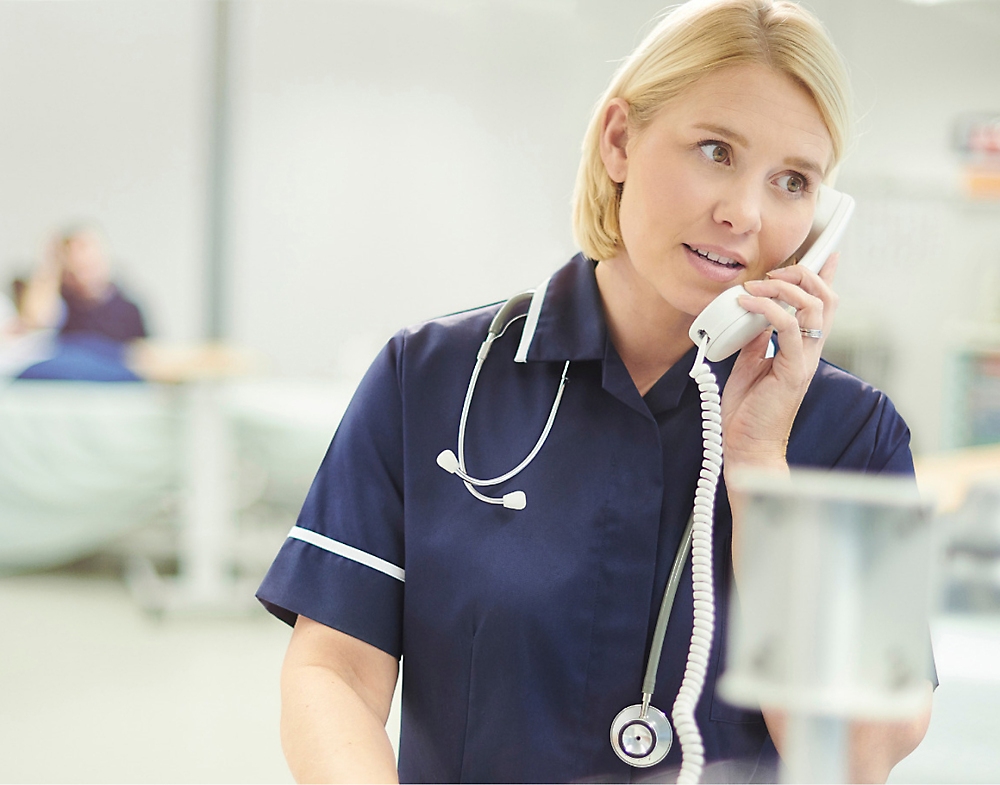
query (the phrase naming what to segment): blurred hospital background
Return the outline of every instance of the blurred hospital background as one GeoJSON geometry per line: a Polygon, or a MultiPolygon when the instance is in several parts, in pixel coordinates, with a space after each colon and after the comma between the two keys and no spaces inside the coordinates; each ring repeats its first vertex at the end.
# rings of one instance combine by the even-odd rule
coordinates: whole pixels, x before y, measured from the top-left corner
{"type": "MultiPolygon", "coordinates": [[[[70,225],[97,231],[117,286],[141,308],[150,343],[110,360],[148,382],[12,380],[32,364],[60,361],[51,329],[18,330],[7,320],[0,348],[0,505],[0,782],[290,782],[278,742],[278,671],[289,631],[253,605],[252,590],[290,526],[352,389],[383,341],[408,323],[504,298],[535,284],[575,253],[569,214],[579,146],[592,107],[620,59],[640,40],[664,5],[656,0],[81,0],[60,2],[0,0],[0,319],[13,319],[15,301],[53,253],[53,238],[70,225]]],[[[1000,476],[1000,349],[1000,1],[806,0],[831,31],[850,67],[857,96],[859,138],[836,183],[858,200],[837,276],[842,305],[827,356],[887,391],[912,427],[914,451],[935,490],[946,497],[974,476],[1000,476]]],[[[940,600],[932,629],[941,683],[930,733],[916,753],[897,767],[894,782],[995,782],[1000,780],[1000,565],[1000,522],[940,600]]]]}

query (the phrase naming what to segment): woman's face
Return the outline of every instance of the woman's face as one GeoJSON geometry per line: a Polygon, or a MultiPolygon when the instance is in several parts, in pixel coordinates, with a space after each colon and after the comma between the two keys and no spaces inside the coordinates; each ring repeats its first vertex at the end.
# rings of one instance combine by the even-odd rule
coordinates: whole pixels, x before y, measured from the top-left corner
{"type": "Polygon", "coordinates": [[[763,66],[743,65],[719,70],[703,78],[659,111],[642,132],[628,136],[624,102],[608,110],[602,153],[611,178],[624,184],[619,217],[624,248],[613,263],[629,265],[629,274],[677,310],[694,317],[721,291],[749,279],[759,279],[790,257],[806,237],[812,221],[819,186],[832,158],[832,140],[812,97],[788,76],[763,66]]]}

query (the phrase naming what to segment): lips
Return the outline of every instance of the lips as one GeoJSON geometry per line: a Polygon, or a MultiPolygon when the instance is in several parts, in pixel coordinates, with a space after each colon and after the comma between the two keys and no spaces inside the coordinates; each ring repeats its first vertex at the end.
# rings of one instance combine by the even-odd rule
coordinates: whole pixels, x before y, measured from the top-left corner
{"type": "Polygon", "coordinates": [[[686,248],[700,257],[718,265],[734,269],[739,269],[745,266],[742,263],[732,258],[706,250],[684,244],[686,248]]]}
{"type": "Polygon", "coordinates": [[[684,251],[689,262],[700,276],[710,281],[730,285],[738,279],[745,269],[745,264],[740,260],[711,249],[683,244],[684,251]]]}

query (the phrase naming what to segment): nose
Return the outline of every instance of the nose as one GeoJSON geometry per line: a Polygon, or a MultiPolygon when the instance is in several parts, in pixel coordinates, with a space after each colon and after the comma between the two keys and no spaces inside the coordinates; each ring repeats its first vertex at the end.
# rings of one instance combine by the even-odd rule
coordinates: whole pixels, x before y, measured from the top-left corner
{"type": "Polygon", "coordinates": [[[754,184],[747,182],[734,182],[730,181],[719,196],[713,215],[715,222],[728,226],[735,234],[741,235],[759,232],[761,227],[761,202],[763,195],[754,184]]]}

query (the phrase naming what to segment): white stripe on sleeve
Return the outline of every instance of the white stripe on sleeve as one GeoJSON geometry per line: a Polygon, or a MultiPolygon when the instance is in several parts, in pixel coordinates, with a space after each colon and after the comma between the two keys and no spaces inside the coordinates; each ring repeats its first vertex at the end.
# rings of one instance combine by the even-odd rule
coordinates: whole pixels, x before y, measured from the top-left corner
{"type": "Polygon", "coordinates": [[[297,539],[368,567],[405,583],[405,571],[401,568],[375,556],[310,530],[295,525],[290,531],[288,537],[297,539]]]}

